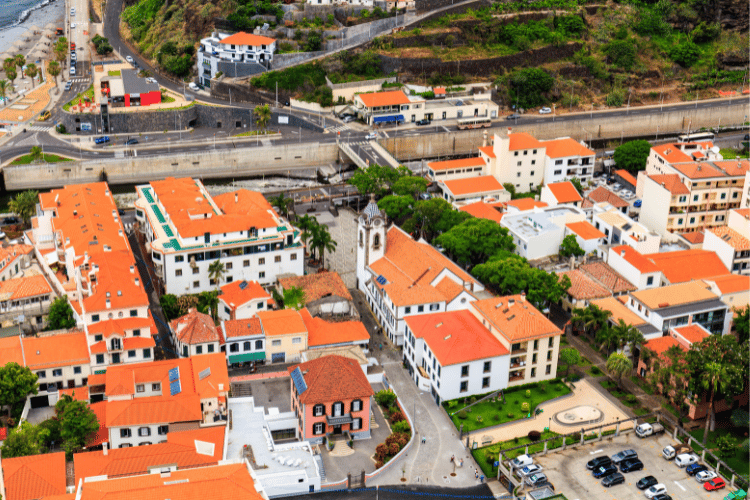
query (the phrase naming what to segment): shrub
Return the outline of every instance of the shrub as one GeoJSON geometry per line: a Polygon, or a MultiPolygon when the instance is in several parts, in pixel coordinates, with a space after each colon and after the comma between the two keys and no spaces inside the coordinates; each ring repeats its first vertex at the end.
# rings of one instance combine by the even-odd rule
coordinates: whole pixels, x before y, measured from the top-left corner
{"type": "Polygon", "coordinates": [[[510,80],[512,93],[512,97],[517,101],[520,107],[525,108],[532,108],[544,104],[545,100],[543,94],[551,90],[554,84],[554,78],[544,70],[539,68],[525,68],[513,74],[510,80]]]}
{"type": "Polygon", "coordinates": [[[520,439],[517,435],[515,438],[514,436],[514,440],[513,438],[515,444],[518,444],[520,440],[520,439]]]}
{"type": "Polygon", "coordinates": [[[604,51],[614,65],[627,70],[633,67],[636,61],[637,52],[633,40],[624,39],[622,40],[615,40],[611,42],[605,47],[604,51]]]}
{"type": "Polygon", "coordinates": [[[411,433],[411,429],[409,424],[407,420],[402,420],[397,422],[391,427],[394,433],[398,433],[409,434],[411,433]]]}
{"type": "Polygon", "coordinates": [[[377,460],[376,463],[376,469],[379,469],[383,467],[384,466],[384,462],[381,460],[377,460]]]}
{"type": "Polygon", "coordinates": [[[386,444],[380,443],[376,448],[376,458],[377,460],[381,460],[387,455],[388,451],[388,447],[386,444]]]}
{"type": "Polygon", "coordinates": [[[500,414],[494,414],[493,416],[493,420],[497,422],[497,420],[498,422],[501,418],[500,414]]]}
{"type": "Polygon", "coordinates": [[[398,443],[396,441],[389,446],[389,451],[390,455],[395,455],[400,451],[400,447],[398,443]]]}
{"type": "Polygon", "coordinates": [[[607,95],[606,102],[607,106],[614,107],[621,107],[624,102],[624,90],[620,89],[614,89],[607,95]]]}
{"type": "Polygon", "coordinates": [[[700,50],[696,44],[689,40],[685,40],[672,48],[669,52],[670,58],[675,62],[684,67],[691,67],[700,57],[700,50]]]}
{"type": "Polygon", "coordinates": [[[478,423],[482,423],[483,421],[483,417],[480,415],[479,414],[476,418],[476,422],[478,423]]]}
{"type": "Polygon", "coordinates": [[[547,389],[547,385],[543,383],[540,383],[538,386],[538,390],[542,393],[546,393],[547,389]]]}
{"type": "Polygon", "coordinates": [[[528,388],[525,392],[525,397],[527,398],[531,398],[531,390],[529,389],[528,388]]]}
{"type": "Polygon", "coordinates": [[[477,400],[478,399],[474,396],[473,395],[470,399],[470,404],[474,404],[477,400]]]}
{"type": "Polygon", "coordinates": [[[378,392],[375,396],[377,403],[385,407],[391,407],[396,400],[397,396],[392,390],[388,389],[386,390],[382,390],[378,392]]]}
{"type": "Polygon", "coordinates": [[[389,448],[392,444],[397,442],[399,437],[397,434],[393,433],[386,438],[385,444],[386,444],[389,448]]]}
{"type": "Polygon", "coordinates": [[[518,405],[520,404],[520,400],[514,400],[514,404],[518,405]]]}
{"type": "Polygon", "coordinates": [[[396,411],[391,414],[390,418],[390,422],[393,424],[405,420],[405,418],[402,412],[400,411],[396,411]]]}
{"type": "Polygon", "coordinates": [[[457,417],[462,420],[464,420],[468,418],[468,415],[466,411],[464,410],[462,410],[458,412],[457,417]]]}
{"type": "Polygon", "coordinates": [[[591,371],[591,374],[597,376],[602,374],[602,372],[597,366],[593,366],[590,371],[591,371]]]}
{"type": "Polygon", "coordinates": [[[513,419],[515,415],[513,414],[515,413],[508,413],[507,416],[509,419],[513,419]]]}
{"type": "Polygon", "coordinates": [[[637,400],[636,396],[632,394],[628,394],[625,399],[626,399],[627,402],[631,403],[635,403],[637,400]]]}
{"type": "Polygon", "coordinates": [[[58,124],[56,128],[56,131],[61,134],[65,134],[66,132],[66,127],[65,125],[61,123],[62,124],[58,124]]]}
{"type": "Polygon", "coordinates": [[[521,406],[521,410],[526,413],[528,413],[530,408],[530,406],[528,402],[523,402],[523,404],[521,406]]]}
{"type": "Polygon", "coordinates": [[[485,459],[487,464],[494,464],[495,459],[494,457],[491,453],[487,453],[485,459]]]}
{"type": "Polygon", "coordinates": [[[541,438],[541,432],[533,430],[529,432],[527,436],[530,441],[533,442],[539,441],[541,438]]]}

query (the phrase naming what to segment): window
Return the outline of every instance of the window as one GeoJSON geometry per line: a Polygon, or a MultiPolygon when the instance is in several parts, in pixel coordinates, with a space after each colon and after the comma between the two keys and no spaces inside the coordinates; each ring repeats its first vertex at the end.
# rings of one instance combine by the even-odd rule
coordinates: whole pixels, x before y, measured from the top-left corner
{"type": "Polygon", "coordinates": [[[243,260],[243,267],[249,267],[250,265],[250,261],[248,260],[243,260]]]}
{"type": "Polygon", "coordinates": [[[55,377],[61,377],[62,375],[62,369],[54,369],[52,372],[52,376],[55,377]]]}
{"type": "Polygon", "coordinates": [[[231,270],[233,267],[233,263],[229,262],[228,261],[225,265],[225,269],[227,270],[231,270]]]}
{"type": "Polygon", "coordinates": [[[203,346],[201,345],[197,345],[196,348],[196,354],[202,354],[203,352],[203,346]]]}
{"type": "Polygon", "coordinates": [[[517,177],[521,177],[521,172],[517,172],[517,177]]]}
{"type": "Polygon", "coordinates": [[[482,388],[488,388],[490,385],[490,377],[484,377],[482,380],[482,388]]]}
{"type": "Polygon", "coordinates": [[[351,430],[360,430],[362,427],[362,418],[354,418],[351,424],[351,430]]]}
{"type": "Polygon", "coordinates": [[[532,356],[532,364],[535,364],[537,361],[537,355],[535,352],[532,356]]]}
{"type": "Polygon", "coordinates": [[[80,366],[76,366],[75,368],[74,366],[74,374],[81,374],[82,372],[82,370],[80,366]]]}
{"type": "Polygon", "coordinates": [[[562,174],[562,170],[555,170],[554,173],[554,175],[560,175],[562,174]]]}
{"type": "Polygon", "coordinates": [[[102,354],[97,354],[96,357],[96,364],[103,364],[104,362],[104,355],[102,354]]]}
{"type": "Polygon", "coordinates": [[[548,350],[547,357],[547,361],[551,361],[552,359],[552,355],[553,351],[551,349],[549,352],[548,350]]]}
{"type": "Polygon", "coordinates": [[[412,307],[409,306],[405,307],[404,313],[406,314],[410,314],[411,310],[411,308],[412,307]]]}
{"type": "Polygon", "coordinates": [[[265,272],[261,271],[260,273],[259,271],[259,278],[261,279],[265,278],[265,272]]]}
{"type": "Polygon", "coordinates": [[[352,413],[361,411],[363,407],[362,402],[361,400],[353,400],[351,404],[351,411],[352,413]]]}
{"type": "Polygon", "coordinates": [[[92,322],[96,322],[100,321],[100,316],[97,314],[93,314],[92,317],[92,322]]]}
{"type": "Polygon", "coordinates": [[[313,425],[313,435],[320,435],[324,433],[324,425],[322,422],[318,422],[313,425]]]}
{"type": "Polygon", "coordinates": [[[150,359],[151,357],[151,350],[148,348],[147,348],[143,350],[143,358],[146,359],[150,359]]]}
{"type": "Polygon", "coordinates": [[[424,311],[424,307],[423,305],[419,305],[417,310],[419,311],[417,312],[422,312],[424,311]]]}
{"type": "Polygon", "coordinates": [[[647,285],[652,285],[654,281],[654,277],[653,276],[649,276],[647,279],[647,285]]]}
{"type": "Polygon", "coordinates": [[[167,435],[169,427],[168,425],[163,425],[158,427],[158,435],[167,435]]]}
{"type": "Polygon", "coordinates": [[[556,160],[555,163],[555,165],[561,165],[563,164],[563,160],[556,160]]]}
{"type": "Polygon", "coordinates": [[[264,265],[265,263],[265,258],[259,258],[258,263],[260,265],[264,265]]]}
{"type": "Polygon", "coordinates": [[[182,275],[182,269],[176,269],[175,272],[175,276],[177,277],[181,277],[182,275]]]}
{"type": "Polygon", "coordinates": [[[261,340],[256,340],[255,343],[255,348],[256,350],[260,350],[263,349],[263,341],[261,340]]]}
{"type": "Polygon", "coordinates": [[[272,340],[272,346],[276,347],[281,346],[281,340],[272,340]]]}
{"type": "Polygon", "coordinates": [[[213,353],[215,350],[215,345],[213,344],[209,344],[207,347],[207,352],[209,353],[213,353]]]}
{"type": "Polygon", "coordinates": [[[134,350],[130,350],[127,352],[128,358],[132,358],[136,357],[136,351],[134,350]]]}
{"type": "Polygon", "coordinates": [[[555,341],[554,337],[550,337],[548,340],[548,347],[552,348],[554,345],[554,341],[555,341]]]}
{"type": "Polygon", "coordinates": [[[173,260],[177,263],[178,262],[183,262],[184,260],[184,256],[182,255],[177,255],[176,257],[175,255],[175,260],[173,260]]]}
{"type": "Polygon", "coordinates": [[[281,262],[281,257],[282,256],[278,255],[274,257],[274,262],[277,263],[281,262]]]}
{"type": "Polygon", "coordinates": [[[514,154],[514,156],[518,156],[519,154],[519,153],[517,150],[514,154]]]}
{"type": "Polygon", "coordinates": [[[297,259],[297,255],[296,253],[292,253],[291,255],[290,253],[290,260],[292,261],[296,261],[297,259]]]}
{"type": "Polygon", "coordinates": [[[127,438],[131,437],[131,430],[126,428],[124,429],[120,429],[120,437],[123,438],[127,438]]]}
{"type": "Polygon", "coordinates": [[[468,377],[469,375],[469,365],[465,365],[461,367],[461,377],[468,377]]]}
{"type": "Polygon", "coordinates": [[[483,373],[489,373],[491,370],[491,363],[490,361],[486,361],[485,363],[484,361],[483,373]]]}
{"type": "Polygon", "coordinates": [[[95,342],[99,342],[103,340],[103,335],[99,334],[98,334],[94,336],[94,338],[95,342]]]}
{"type": "Polygon", "coordinates": [[[152,391],[158,392],[162,390],[161,389],[160,383],[153,383],[152,386],[152,391]]]}
{"type": "Polygon", "coordinates": [[[36,372],[39,378],[45,378],[46,376],[46,372],[44,371],[38,371],[40,372],[36,372]]]}
{"type": "Polygon", "coordinates": [[[325,406],[321,404],[318,404],[313,407],[313,416],[317,417],[324,416],[325,414],[325,406]]]}
{"type": "Polygon", "coordinates": [[[230,349],[230,353],[234,353],[239,352],[239,344],[237,343],[231,343],[230,346],[229,351],[230,349]]]}
{"type": "Polygon", "coordinates": [[[243,344],[243,350],[246,351],[250,351],[252,350],[251,343],[250,341],[245,341],[243,344]]]}
{"type": "Polygon", "coordinates": [[[532,378],[536,376],[536,368],[532,368],[531,371],[531,376],[532,378]]]}
{"type": "Polygon", "coordinates": [[[140,427],[138,431],[138,435],[142,437],[150,436],[151,434],[151,429],[148,427],[140,427]]]}
{"type": "Polygon", "coordinates": [[[460,384],[460,392],[467,392],[468,390],[468,381],[462,381],[460,384]]]}
{"type": "Polygon", "coordinates": [[[550,375],[551,374],[551,370],[552,366],[547,364],[545,372],[546,375],[550,375]]]}
{"type": "Polygon", "coordinates": [[[134,331],[133,329],[132,335],[135,337],[140,337],[141,335],[140,329],[135,329],[134,331]]]}
{"type": "Polygon", "coordinates": [[[534,340],[533,348],[534,350],[538,350],[539,346],[539,340],[537,339],[538,340],[534,340]]]}
{"type": "Polygon", "coordinates": [[[141,393],[145,392],[145,388],[144,384],[139,384],[137,385],[136,386],[136,392],[141,393]]]}
{"type": "Polygon", "coordinates": [[[438,311],[439,309],[439,304],[430,304],[429,309],[431,311],[438,311]]]}

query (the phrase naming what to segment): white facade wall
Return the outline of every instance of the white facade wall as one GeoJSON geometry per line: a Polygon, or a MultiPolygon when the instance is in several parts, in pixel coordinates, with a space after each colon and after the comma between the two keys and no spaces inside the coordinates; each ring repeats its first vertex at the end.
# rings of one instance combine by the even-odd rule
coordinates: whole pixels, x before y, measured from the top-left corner
{"type": "Polygon", "coordinates": [[[722,262],[732,273],[745,275],[750,274],[750,251],[736,251],[735,248],[709,230],[706,230],[704,240],[703,249],[715,252],[722,262]]]}
{"type": "MultiPolygon", "coordinates": [[[[82,365],[76,365],[39,369],[35,369],[30,365],[30,370],[39,376],[38,382],[40,385],[45,384],[49,386],[52,385],[58,388],[60,383],[62,388],[69,388],[72,380],[74,383],[74,387],[79,387],[84,385],[84,379],[87,379],[91,373],[91,367],[87,364],[82,365]]],[[[40,390],[40,395],[45,391],[40,390]]]]}
{"type": "Polygon", "coordinates": [[[594,156],[586,157],[574,156],[559,158],[551,158],[545,155],[544,182],[546,184],[561,182],[573,178],[578,178],[583,183],[589,182],[593,178],[594,164],[594,156]],[[583,165],[583,161],[589,162],[583,165]]]}
{"type": "Polygon", "coordinates": [[[522,193],[530,191],[543,183],[546,150],[544,146],[533,149],[514,151],[509,151],[510,140],[508,136],[494,135],[493,151],[496,157],[490,160],[489,172],[499,180],[501,184],[506,183],[512,183],[518,192],[522,193]]]}
{"type": "MultiPolygon", "coordinates": [[[[644,187],[643,190],[642,205],[638,221],[651,230],[663,236],[667,235],[667,219],[668,221],[672,196],[671,192],[646,176],[643,180],[644,187]]],[[[686,214],[677,214],[673,217],[684,219],[686,214]]]]}
{"type": "MultiPolygon", "coordinates": [[[[750,208],[750,170],[745,175],[744,184],[743,188],[742,193],[740,208],[750,208]]],[[[747,237],[747,234],[744,235],[747,237]]]]}
{"type": "MultiPolygon", "coordinates": [[[[249,319],[256,316],[257,312],[269,309],[267,306],[268,300],[267,298],[257,298],[235,308],[235,319],[249,319]]],[[[219,300],[218,315],[219,320],[225,321],[231,319],[231,310],[226,302],[220,298],[219,300]]]]}
{"type": "Polygon", "coordinates": [[[145,305],[122,309],[109,309],[94,311],[84,311],[85,322],[90,325],[97,322],[112,319],[119,319],[131,317],[148,318],[148,313],[149,309],[148,304],[145,305]]]}
{"type": "Polygon", "coordinates": [[[614,248],[610,248],[605,260],[611,267],[625,278],[639,290],[659,287],[663,278],[662,273],[658,271],[647,273],[643,273],[625,259],[624,256],[614,250],[614,248]]]}
{"type": "Polygon", "coordinates": [[[174,338],[175,346],[180,357],[187,357],[204,354],[217,353],[221,351],[220,345],[218,341],[212,342],[189,344],[181,342],[178,339],[174,338]]]}
{"type": "Polygon", "coordinates": [[[148,444],[155,444],[167,441],[167,432],[170,424],[166,422],[164,423],[150,424],[146,424],[138,426],[109,427],[110,447],[112,449],[130,446],[138,446],[148,444]],[[131,432],[129,437],[121,435],[123,430],[131,432]],[[150,434],[146,436],[140,435],[142,431],[150,434]]]}
{"type": "Polygon", "coordinates": [[[154,358],[153,348],[141,348],[129,350],[109,351],[105,353],[91,353],[91,366],[94,371],[106,369],[106,367],[113,364],[121,364],[145,362],[153,360],[154,358]],[[119,362],[117,363],[114,354],[119,354],[119,362]]]}
{"type": "MultiPolygon", "coordinates": [[[[727,226],[736,231],[743,236],[750,239],[750,226],[747,219],[736,211],[732,209],[729,213],[727,220],[727,226]]],[[[749,180],[746,178],[745,185],[749,190],[750,188],[748,185],[749,180]]],[[[744,206],[744,204],[740,206],[744,206]]]]}

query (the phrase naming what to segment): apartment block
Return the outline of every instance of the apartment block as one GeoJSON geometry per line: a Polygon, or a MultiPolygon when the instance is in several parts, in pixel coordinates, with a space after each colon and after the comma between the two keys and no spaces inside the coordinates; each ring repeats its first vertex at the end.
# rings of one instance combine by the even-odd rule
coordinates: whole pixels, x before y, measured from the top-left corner
{"type": "Polygon", "coordinates": [[[585,213],[579,208],[564,205],[545,208],[536,208],[530,211],[521,212],[512,215],[508,212],[499,223],[508,229],[516,246],[515,253],[529,260],[534,260],[557,254],[562,240],[568,232],[567,224],[584,222],[586,218],[585,213]]]}
{"type": "Polygon", "coordinates": [[[215,32],[208,37],[201,39],[197,55],[197,65],[201,84],[209,87],[212,78],[220,71],[228,73],[227,69],[234,69],[235,76],[247,75],[259,72],[260,66],[270,70],[276,46],[276,39],[242,32],[232,34],[215,32]]]}
{"type": "Polygon", "coordinates": [[[703,249],[715,252],[725,266],[734,273],[750,275],[750,239],[749,239],[733,229],[727,226],[723,226],[709,229],[705,232],[704,238],[703,249]]]}

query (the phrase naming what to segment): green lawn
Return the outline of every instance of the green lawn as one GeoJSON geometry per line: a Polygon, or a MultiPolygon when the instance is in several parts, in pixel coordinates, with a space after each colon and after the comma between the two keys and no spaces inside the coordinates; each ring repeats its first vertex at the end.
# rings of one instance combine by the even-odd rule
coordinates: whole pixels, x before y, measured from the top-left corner
{"type": "Polygon", "coordinates": [[[175,98],[165,92],[163,92],[161,98],[161,102],[164,103],[171,103],[175,101],[175,98]]]}
{"type": "Polygon", "coordinates": [[[727,160],[739,158],[748,158],[748,152],[745,152],[729,148],[720,148],[720,153],[726,161],[727,160]]]}
{"type": "Polygon", "coordinates": [[[121,74],[120,70],[110,70],[109,72],[108,70],[108,75],[111,76],[121,76],[121,74]]]}
{"type": "Polygon", "coordinates": [[[73,105],[77,105],[81,102],[84,101],[87,96],[93,103],[94,95],[94,90],[92,84],[87,90],[82,93],[77,94],[77,96],[63,106],[64,111],[69,111],[73,105]]]}
{"type": "MultiPolygon", "coordinates": [[[[69,158],[62,157],[54,154],[44,154],[43,159],[48,163],[55,163],[60,162],[73,161],[69,158]]],[[[32,158],[30,154],[16,158],[10,165],[21,165],[28,164],[32,163],[32,158]]]]}
{"type": "Polygon", "coordinates": [[[529,411],[532,415],[538,405],[548,400],[570,393],[570,389],[563,383],[559,381],[550,381],[550,382],[512,388],[505,391],[505,404],[500,400],[493,402],[489,400],[475,405],[466,411],[467,419],[459,419],[458,414],[461,409],[469,404],[462,398],[444,402],[443,405],[458,430],[463,423],[465,433],[472,431],[504,423],[526,418],[528,412],[522,411],[522,402],[529,402],[529,411]],[[530,397],[526,397],[526,390],[531,390],[530,397]]]}
{"type": "MultiPolygon", "coordinates": [[[[750,463],[747,453],[743,452],[739,445],[748,438],[744,434],[743,429],[731,429],[719,428],[709,432],[707,444],[707,448],[719,457],[718,449],[716,447],[716,439],[727,434],[731,434],[737,439],[738,447],[734,456],[730,457],[720,457],[726,464],[740,474],[747,476],[750,472],[750,463]]],[[[690,435],[702,446],[696,446],[697,449],[702,448],[704,427],[690,431],[690,435]]]]}

